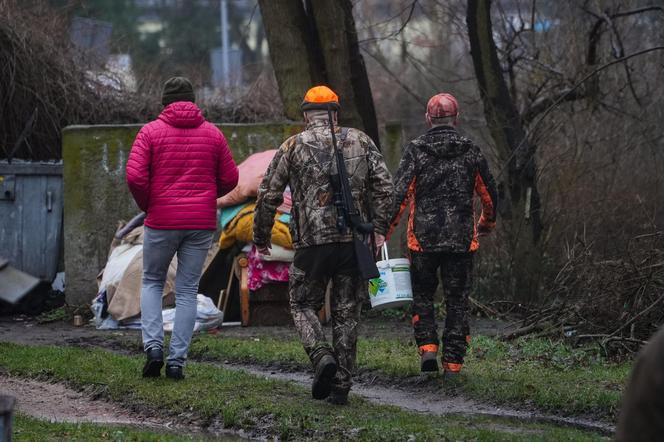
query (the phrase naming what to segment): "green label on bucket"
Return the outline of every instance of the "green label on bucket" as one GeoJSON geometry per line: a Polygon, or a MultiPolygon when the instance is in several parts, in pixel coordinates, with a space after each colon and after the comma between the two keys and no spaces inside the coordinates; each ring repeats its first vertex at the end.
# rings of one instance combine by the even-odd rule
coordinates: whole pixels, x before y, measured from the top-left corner
{"type": "Polygon", "coordinates": [[[377,296],[378,293],[383,291],[387,287],[387,283],[380,278],[376,278],[369,280],[369,292],[370,296],[377,296]]]}

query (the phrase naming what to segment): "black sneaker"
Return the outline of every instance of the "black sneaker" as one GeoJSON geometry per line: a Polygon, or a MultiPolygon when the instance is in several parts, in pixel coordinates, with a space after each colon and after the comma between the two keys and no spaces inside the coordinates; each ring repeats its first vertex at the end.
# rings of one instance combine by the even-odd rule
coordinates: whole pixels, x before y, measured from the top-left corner
{"type": "Polygon", "coordinates": [[[145,352],[147,360],[143,368],[143,377],[159,377],[161,369],[164,364],[163,359],[163,353],[162,348],[154,347],[150,348],[145,352]]]}
{"type": "Polygon", "coordinates": [[[184,374],[183,373],[183,368],[182,366],[174,365],[167,365],[165,371],[166,377],[175,380],[181,380],[185,378],[184,374]]]}
{"type": "Polygon", "coordinates": [[[312,385],[312,395],[314,399],[322,400],[330,395],[332,381],[337,371],[337,365],[333,355],[325,354],[319,361],[316,367],[314,378],[312,385]]]}
{"type": "Polygon", "coordinates": [[[436,358],[438,353],[432,352],[423,352],[421,355],[421,372],[438,372],[439,370],[438,363],[436,358]]]}
{"type": "Polygon", "coordinates": [[[348,405],[348,392],[332,391],[331,392],[327,399],[328,403],[335,405],[348,405]]]}

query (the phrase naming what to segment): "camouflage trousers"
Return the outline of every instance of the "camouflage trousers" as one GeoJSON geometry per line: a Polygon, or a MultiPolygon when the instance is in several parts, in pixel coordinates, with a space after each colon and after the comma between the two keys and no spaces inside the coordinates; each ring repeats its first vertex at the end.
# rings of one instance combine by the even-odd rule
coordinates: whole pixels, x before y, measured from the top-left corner
{"type": "Polygon", "coordinates": [[[439,345],[435,318],[434,297],[439,282],[437,273],[439,268],[445,295],[446,315],[443,336],[443,363],[463,364],[467,348],[470,333],[468,321],[468,298],[471,290],[473,253],[425,253],[411,252],[412,259],[411,274],[413,293],[412,319],[417,347],[428,345],[439,345]]]}
{"type": "Polygon", "coordinates": [[[295,326],[304,347],[314,367],[324,354],[333,354],[338,364],[338,370],[332,385],[333,391],[346,392],[350,390],[352,374],[355,370],[356,358],[356,346],[362,299],[367,294],[367,284],[357,272],[335,272],[334,267],[330,268],[328,274],[313,277],[304,270],[296,266],[297,258],[291,269],[289,285],[290,307],[295,326]],[[324,305],[326,290],[331,280],[332,286],[331,297],[332,347],[327,341],[318,313],[324,305]]]}

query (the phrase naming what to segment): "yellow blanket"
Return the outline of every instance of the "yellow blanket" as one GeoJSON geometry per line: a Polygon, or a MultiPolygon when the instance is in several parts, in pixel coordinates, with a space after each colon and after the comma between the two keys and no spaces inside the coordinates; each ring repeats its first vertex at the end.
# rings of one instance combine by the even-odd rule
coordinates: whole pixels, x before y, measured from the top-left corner
{"type": "MultiPolygon", "coordinates": [[[[220,249],[225,249],[230,247],[236,242],[248,243],[253,241],[253,227],[255,204],[250,204],[242,209],[237,215],[226,227],[222,232],[219,241],[219,245],[220,249]]],[[[289,249],[293,248],[291,235],[288,226],[276,219],[281,214],[276,214],[275,221],[272,231],[272,243],[289,249]]]]}

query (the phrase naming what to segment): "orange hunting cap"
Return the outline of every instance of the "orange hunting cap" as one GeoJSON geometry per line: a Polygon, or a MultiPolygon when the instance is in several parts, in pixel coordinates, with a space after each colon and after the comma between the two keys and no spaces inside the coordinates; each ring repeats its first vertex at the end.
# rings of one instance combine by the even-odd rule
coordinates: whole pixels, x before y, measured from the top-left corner
{"type": "Polygon", "coordinates": [[[305,96],[301,106],[302,111],[317,110],[327,110],[330,106],[332,110],[337,111],[340,109],[339,100],[337,94],[327,86],[315,86],[308,90],[305,96]]]}

